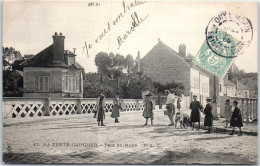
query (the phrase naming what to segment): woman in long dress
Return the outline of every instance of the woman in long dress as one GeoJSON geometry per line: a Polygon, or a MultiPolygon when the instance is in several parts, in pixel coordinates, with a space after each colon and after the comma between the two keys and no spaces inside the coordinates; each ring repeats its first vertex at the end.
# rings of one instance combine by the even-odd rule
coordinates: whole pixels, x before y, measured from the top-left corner
{"type": "Polygon", "coordinates": [[[227,99],[225,105],[225,116],[226,126],[225,127],[227,128],[229,123],[230,123],[232,111],[232,106],[230,104],[230,99],[227,99]]]}
{"type": "Polygon", "coordinates": [[[207,104],[204,110],[205,117],[204,122],[204,126],[208,127],[208,131],[206,133],[210,134],[212,125],[213,125],[213,120],[212,107],[211,102],[210,104],[211,98],[207,97],[209,98],[206,98],[207,104]]]}
{"type": "Polygon", "coordinates": [[[115,118],[115,123],[119,123],[118,117],[120,117],[120,110],[122,110],[121,104],[120,100],[118,96],[116,96],[114,100],[114,104],[113,109],[111,115],[112,118],[115,118]]]}
{"type": "Polygon", "coordinates": [[[148,125],[148,120],[150,117],[151,121],[151,125],[153,125],[153,117],[154,119],[153,114],[154,114],[153,111],[153,104],[150,98],[152,95],[149,91],[145,96],[146,96],[146,97],[144,105],[143,117],[146,118],[146,123],[143,125],[148,125]]]}
{"type": "Polygon", "coordinates": [[[101,126],[106,126],[103,122],[105,118],[105,96],[102,94],[101,94],[97,101],[97,108],[94,118],[96,118],[98,123],[98,125],[99,127],[101,122],[101,126]]]}
{"type": "Polygon", "coordinates": [[[190,106],[191,112],[190,121],[192,124],[192,130],[194,130],[195,121],[196,122],[198,122],[198,129],[200,129],[200,112],[203,107],[202,106],[200,102],[198,100],[197,102],[197,97],[195,94],[193,97],[194,101],[191,102],[190,106]]]}

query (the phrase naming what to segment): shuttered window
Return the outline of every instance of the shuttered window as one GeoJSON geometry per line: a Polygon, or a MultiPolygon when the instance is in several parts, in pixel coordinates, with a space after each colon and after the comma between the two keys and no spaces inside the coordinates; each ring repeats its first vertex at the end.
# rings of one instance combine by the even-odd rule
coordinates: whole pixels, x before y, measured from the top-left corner
{"type": "Polygon", "coordinates": [[[42,92],[49,92],[49,77],[47,76],[39,76],[39,91],[42,92]]]}
{"type": "Polygon", "coordinates": [[[76,77],[67,77],[67,87],[68,91],[73,92],[71,91],[76,91],[77,87],[76,89],[77,85],[76,87],[76,77]]]}

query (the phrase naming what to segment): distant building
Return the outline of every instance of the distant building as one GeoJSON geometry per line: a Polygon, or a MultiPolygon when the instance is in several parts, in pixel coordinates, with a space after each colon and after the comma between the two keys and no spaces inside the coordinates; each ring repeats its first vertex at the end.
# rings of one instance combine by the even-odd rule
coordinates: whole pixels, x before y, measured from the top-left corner
{"type": "Polygon", "coordinates": [[[52,44],[33,57],[22,63],[23,69],[23,77],[24,97],[48,97],[52,98],[73,97],[83,97],[83,75],[84,71],[83,67],[79,65],[76,61],[76,55],[69,51],[64,49],[64,44],[65,36],[56,33],[53,36],[53,44],[52,44]]]}
{"type": "Polygon", "coordinates": [[[242,83],[246,85],[249,89],[249,98],[258,98],[258,74],[256,73],[247,73],[245,77],[240,80],[242,83]]]}
{"type": "Polygon", "coordinates": [[[237,95],[235,96],[243,98],[249,98],[250,94],[250,88],[249,88],[241,81],[237,80],[237,95]]]}
{"type": "Polygon", "coordinates": [[[33,57],[35,55],[29,54],[25,55],[22,57],[26,60],[27,60],[33,57]]]}
{"type": "Polygon", "coordinates": [[[220,79],[219,86],[219,94],[220,96],[224,96],[235,97],[237,92],[236,91],[236,84],[232,83],[229,79],[228,81],[228,75],[227,75],[222,79],[220,79]]]}

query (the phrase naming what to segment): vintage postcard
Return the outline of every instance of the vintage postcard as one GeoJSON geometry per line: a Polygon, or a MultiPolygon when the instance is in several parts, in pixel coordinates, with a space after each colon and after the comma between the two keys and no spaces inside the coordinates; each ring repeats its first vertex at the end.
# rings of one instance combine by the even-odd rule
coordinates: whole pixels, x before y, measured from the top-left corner
{"type": "Polygon", "coordinates": [[[258,164],[258,13],[257,2],[239,1],[202,1],[146,1],[132,0],[90,1],[46,0],[16,1],[3,0],[2,27],[3,40],[2,51],[2,151],[3,163],[14,164],[165,164],[258,164]]]}

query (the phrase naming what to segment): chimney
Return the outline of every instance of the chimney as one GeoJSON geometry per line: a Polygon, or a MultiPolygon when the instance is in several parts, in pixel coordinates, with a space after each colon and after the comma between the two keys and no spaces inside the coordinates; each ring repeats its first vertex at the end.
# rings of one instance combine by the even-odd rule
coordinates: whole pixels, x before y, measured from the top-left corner
{"type": "Polygon", "coordinates": [[[53,63],[60,63],[64,62],[64,42],[65,36],[61,35],[63,34],[61,32],[59,36],[57,32],[55,32],[55,34],[53,36],[53,63]]]}
{"type": "Polygon", "coordinates": [[[186,56],[186,45],[184,44],[180,44],[179,49],[179,54],[185,58],[186,56]]]}
{"type": "Polygon", "coordinates": [[[76,51],[76,48],[73,48],[73,52],[75,55],[76,51]]]}
{"type": "Polygon", "coordinates": [[[137,59],[138,67],[138,72],[142,71],[140,69],[140,52],[138,51],[137,59]]]}

